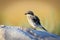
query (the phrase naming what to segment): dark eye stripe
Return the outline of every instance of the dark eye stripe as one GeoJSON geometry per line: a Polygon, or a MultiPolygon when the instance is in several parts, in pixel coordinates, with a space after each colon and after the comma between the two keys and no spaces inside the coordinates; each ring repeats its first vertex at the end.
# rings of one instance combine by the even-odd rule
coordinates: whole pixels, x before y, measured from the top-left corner
{"type": "Polygon", "coordinates": [[[30,14],[32,13],[27,13],[30,14]]]}

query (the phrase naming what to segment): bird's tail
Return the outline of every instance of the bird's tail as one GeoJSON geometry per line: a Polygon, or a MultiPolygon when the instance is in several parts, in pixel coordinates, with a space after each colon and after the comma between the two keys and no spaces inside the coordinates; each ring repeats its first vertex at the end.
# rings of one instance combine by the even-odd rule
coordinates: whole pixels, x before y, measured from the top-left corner
{"type": "Polygon", "coordinates": [[[48,31],[43,27],[41,28],[46,31],[48,31]]]}
{"type": "Polygon", "coordinates": [[[43,29],[43,30],[48,31],[42,26],[39,27],[43,29]]]}

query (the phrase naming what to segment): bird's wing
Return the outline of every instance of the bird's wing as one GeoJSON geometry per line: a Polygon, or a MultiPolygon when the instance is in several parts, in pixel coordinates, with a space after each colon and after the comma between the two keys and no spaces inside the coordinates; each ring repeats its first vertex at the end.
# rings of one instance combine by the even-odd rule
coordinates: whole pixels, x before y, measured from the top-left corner
{"type": "Polygon", "coordinates": [[[36,16],[35,15],[33,19],[32,17],[33,22],[37,24],[41,25],[39,18],[36,16]]]}

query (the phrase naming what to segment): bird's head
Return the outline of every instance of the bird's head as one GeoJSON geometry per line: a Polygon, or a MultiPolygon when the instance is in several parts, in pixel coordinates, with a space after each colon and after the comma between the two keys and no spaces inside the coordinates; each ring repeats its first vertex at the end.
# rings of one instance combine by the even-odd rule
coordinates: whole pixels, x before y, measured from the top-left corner
{"type": "Polygon", "coordinates": [[[27,11],[29,12],[25,13],[25,15],[33,15],[35,14],[31,11],[27,11]]]}

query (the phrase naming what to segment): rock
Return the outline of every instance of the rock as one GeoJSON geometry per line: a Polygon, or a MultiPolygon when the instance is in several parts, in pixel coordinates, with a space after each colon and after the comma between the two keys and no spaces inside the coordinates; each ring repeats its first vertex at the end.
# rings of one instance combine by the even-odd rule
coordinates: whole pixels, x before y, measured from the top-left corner
{"type": "Polygon", "coordinates": [[[17,26],[8,26],[0,25],[0,40],[60,40],[60,36],[58,36],[54,34],[52,34],[42,30],[43,31],[39,30],[41,31],[38,30],[34,30],[30,28],[29,28],[25,30],[21,30],[23,29],[17,26]]]}

